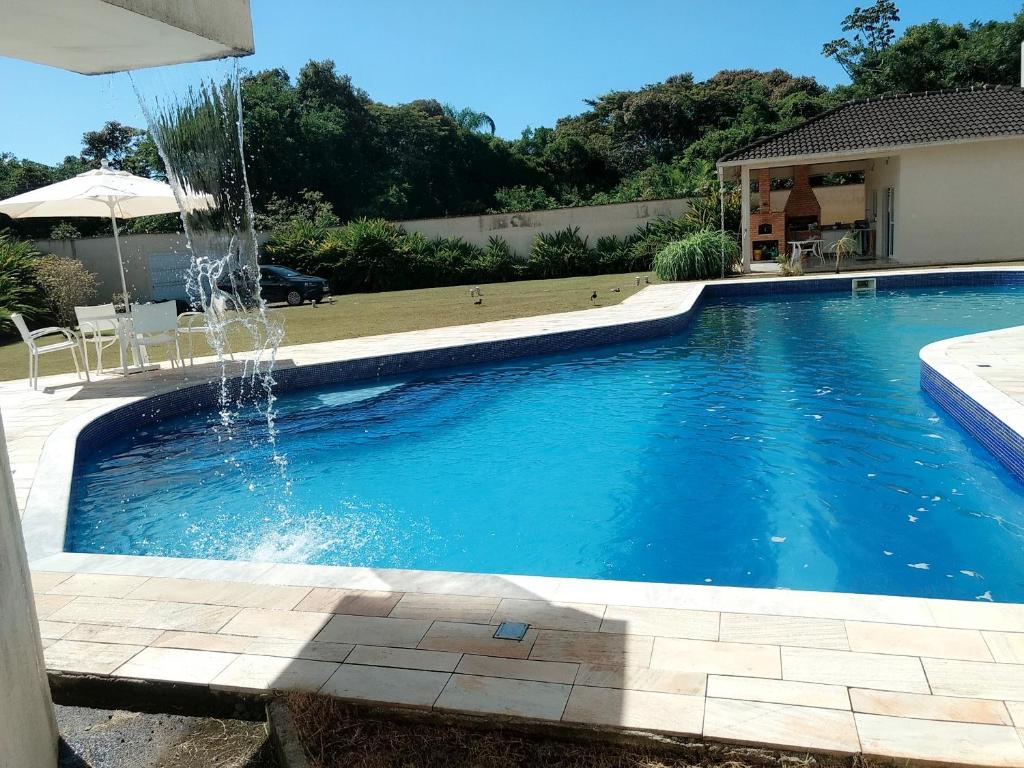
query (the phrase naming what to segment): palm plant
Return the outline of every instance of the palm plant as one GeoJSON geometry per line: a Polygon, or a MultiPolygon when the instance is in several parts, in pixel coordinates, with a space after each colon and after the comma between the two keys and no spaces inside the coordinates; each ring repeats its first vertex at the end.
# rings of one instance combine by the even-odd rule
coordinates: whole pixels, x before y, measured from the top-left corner
{"type": "Polygon", "coordinates": [[[835,273],[839,274],[842,260],[851,256],[859,250],[859,241],[853,232],[848,231],[829,248],[835,258],[835,273]]]}
{"type": "Polygon", "coordinates": [[[484,127],[488,129],[490,134],[494,135],[496,131],[496,125],[493,119],[486,113],[468,107],[458,108],[451,104],[445,103],[442,108],[445,115],[452,120],[462,129],[470,132],[481,131],[484,127]]]}

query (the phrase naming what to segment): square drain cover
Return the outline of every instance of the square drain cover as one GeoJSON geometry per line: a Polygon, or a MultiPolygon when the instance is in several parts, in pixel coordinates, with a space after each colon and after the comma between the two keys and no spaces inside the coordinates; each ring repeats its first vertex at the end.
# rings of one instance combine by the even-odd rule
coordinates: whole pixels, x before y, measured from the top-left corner
{"type": "Polygon", "coordinates": [[[496,639],[503,639],[521,641],[524,637],[530,624],[518,622],[502,622],[499,626],[493,637],[496,639]]]}

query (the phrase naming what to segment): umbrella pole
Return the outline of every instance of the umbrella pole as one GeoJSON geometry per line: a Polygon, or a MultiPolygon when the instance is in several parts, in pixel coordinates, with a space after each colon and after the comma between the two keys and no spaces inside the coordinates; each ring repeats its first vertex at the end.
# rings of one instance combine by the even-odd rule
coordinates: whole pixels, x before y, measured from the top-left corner
{"type": "Polygon", "coordinates": [[[125,273],[119,239],[118,227],[114,210],[114,205],[110,204],[110,215],[118,261],[123,292],[123,298],[126,311],[130,311],[129,296],[126,284],[125,273]]]}

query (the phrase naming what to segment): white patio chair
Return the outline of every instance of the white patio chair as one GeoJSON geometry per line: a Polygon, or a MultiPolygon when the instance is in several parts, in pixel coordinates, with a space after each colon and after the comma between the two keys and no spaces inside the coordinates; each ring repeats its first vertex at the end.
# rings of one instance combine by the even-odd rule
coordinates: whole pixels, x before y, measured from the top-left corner
{"type": "Polygon", "coordinates": [[[111,319],[115,314],[115,308],[112,302],[104,305],[86,306],[75,306],[75,312],[79,327],[79,335],[81,340],[84,363],[88,369],[88,347],[90,343],[94,345],[97,361],[96,372],[98,376],[103,371],[102,358],[103,350],[116,344],[122,352],[121,366],[124,367],[123,354],[123,347],[119,342],[119,324],[117,320],[111,319]]]}
{"type": "MultiPolygon", "coordinates": [[[[35,390],[38,380],[38,360],[41,355],[66,349],[70,350],[77,374],[80,378],[82,374],[77,355],[79,347],[79,342],[74,333],[66,328],[54,327],[48,327],[30,331],[27,326],[22,315],[18,313],[11,313],[11,319],[29,349],[29,378],[30,386],[35,390]],[[44,345],[37,344],[37,340],[43,337],[62,333],[66,340],[44,345]]],[[[88,368],[87,364],[84,368],[86,381],[90,381],[88,368]]]]}
{"type": "Polygon", "coordinates": [[[131,309],[131,332],[133,342],[143,350],[151,346],[174,345],[174,354],[170,359],[172,368],[182,364],[179,344],[176,302],[172,300],[153,304],[132,304],[131,309]]]}
{"type": "MultiPolygon", "coordinates": [[[[207,334],[211,329],[206,312],[188,311],[178,315],[179,328],[178,332],[187,336],[190,365],[194,365],[194,334],[207,334]],[[182,320],[186,321],[184,326],[180,325],[182,320]]],[[[227,301],[221,293],[215,292],[211,298],[208,310],[216,323],[225,323],[227,314],[227,301]]],[[[232,352],[228,346],[227,351],[230,359],[234,360],[232,352]]],[[[225,345],[227,341],[225,336],[225,345]]]]}

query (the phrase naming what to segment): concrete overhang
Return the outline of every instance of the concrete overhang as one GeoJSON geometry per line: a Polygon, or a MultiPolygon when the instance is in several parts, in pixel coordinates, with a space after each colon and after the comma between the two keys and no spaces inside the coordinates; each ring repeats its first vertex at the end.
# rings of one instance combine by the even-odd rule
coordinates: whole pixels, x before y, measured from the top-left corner
{"type": "Polygon", "coordinates": [[[254,47],[249,0],[1,0],[0,55],[48,65],[83,74],[98,74],[252,54],[254,47]]]}

